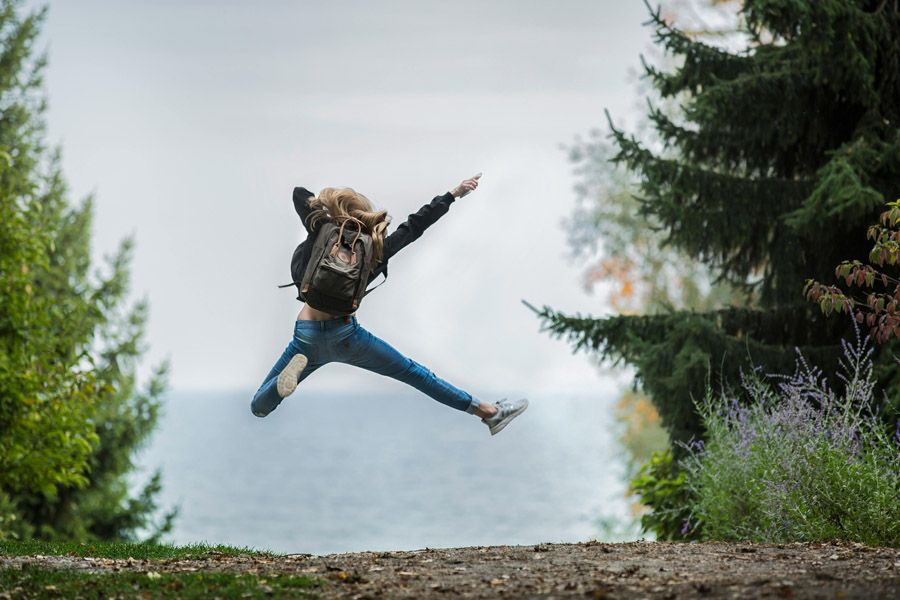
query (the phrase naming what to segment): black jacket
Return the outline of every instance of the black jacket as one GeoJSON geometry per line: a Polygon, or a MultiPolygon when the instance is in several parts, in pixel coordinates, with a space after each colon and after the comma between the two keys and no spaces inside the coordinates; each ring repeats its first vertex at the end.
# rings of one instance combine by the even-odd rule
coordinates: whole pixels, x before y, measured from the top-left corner
{"type": "MultiPolygon", "coordinates": [[[[419,238],[426,229],[448,212],[450,205],[456,200],[450,191],[442,195],[434,197],[431,202],[421,207],[416,213],[410,214],[406,221],[400,224],[395,231],[385,238],[382,262],[376,266],[370,274],[367,285],[381,274],[387,277],[388,259],[412,242],[419,238]]],[[[311,211],[306,201],[315,194],[302,187],[294,187],[293,198],[294,207],[307,232],[307,238],[294,251],[291,263],[292,278],[298,289],[309,260],[317,227],[315,231],[310,229],[306,219],[311,211]]]]}

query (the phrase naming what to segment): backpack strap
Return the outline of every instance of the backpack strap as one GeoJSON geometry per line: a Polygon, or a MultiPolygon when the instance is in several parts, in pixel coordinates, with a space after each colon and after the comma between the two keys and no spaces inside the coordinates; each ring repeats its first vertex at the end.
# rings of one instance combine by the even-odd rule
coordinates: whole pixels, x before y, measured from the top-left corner
{"type": "Polygon", "coordinates": [[[364,297],[368,294],[375,290],[378,286],[379,287],[385,283],[387,278],[388,273],[387,264],[385,264],[384,271],[384,278],[381,283],[371,288],[366,290],[362,295],[362,297],[364,297]]]}

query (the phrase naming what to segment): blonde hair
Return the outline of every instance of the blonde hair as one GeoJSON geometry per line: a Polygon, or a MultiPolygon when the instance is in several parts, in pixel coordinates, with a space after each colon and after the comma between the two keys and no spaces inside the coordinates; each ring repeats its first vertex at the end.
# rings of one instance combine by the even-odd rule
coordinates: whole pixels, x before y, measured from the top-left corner
{"type": "Polygon", "coordinates": [[[320,222],[329,220],[339,225],[344,221],[352,217],[363,223],[366,232],[372,236],[375,261],[380,264],[383,256],[384,233],[390,221],[387,211],[382,210],[376,211],[370,200],[363,195],[348,187],[341,188],[327,187],[321,190],[318,195],[309,199],[308,204],[312,210],[307,218],[307,224],[312,231],[320,222]]]}

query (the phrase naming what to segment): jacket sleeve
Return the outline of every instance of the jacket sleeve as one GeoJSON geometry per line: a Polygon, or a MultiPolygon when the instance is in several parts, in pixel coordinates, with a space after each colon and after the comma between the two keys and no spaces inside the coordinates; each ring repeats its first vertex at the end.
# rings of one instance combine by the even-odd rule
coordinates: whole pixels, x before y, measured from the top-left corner
{"type": "Polygon", "coordinates": [[[409,244],[419,238],[428,227],[435,223],[438,219],[449,211],[449,207],[456,200],[450,191],[442,195],[434,197],[431,202],[421,207],[416,213],[410,214],[406,221],[400,224],[395,231],[385,238],[384,259],[388,259],[409,244]]]}
{"type": "Polygon", "coordinates": [[[299,216],[308,234],[311,234],[312,232],[307,222],[307,218],[311,211],[308,205],[307,200],[315,195],[304,187],[295,187],[293,191],[293,202],[295,210],[299,216]]]}

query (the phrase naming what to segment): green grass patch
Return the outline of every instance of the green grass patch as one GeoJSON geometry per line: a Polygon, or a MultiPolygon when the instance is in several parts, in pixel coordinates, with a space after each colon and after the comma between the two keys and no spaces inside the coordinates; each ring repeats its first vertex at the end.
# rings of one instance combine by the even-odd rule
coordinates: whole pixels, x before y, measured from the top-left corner
{"type": "Polygon", "coordinates": [[[178,546],[163,544],[155,544],[112,542],[58,542],[36,541],[0,541],[0,555],[17,556],[31,556],[36,555],[93,557],[119,559],[194,559],[217,555],[235,556],[244,555],[274,557],[274,553],[246,548],[240,548],[220,545],[194,544],[183,546],[178,546]]]}
{"type": "Polygon", "coordinates": [[[47,569],[31,566],[0,570],[0,589],[9,594],[12,599],[27,598],[99,598],[122,597],[181,598],[272,598],[317,598],[314,588],[323,584],[323,580],[304,576],[239,574],[223,573],[138,573],[134,572],[94,573],[63,569],[47,569]]]}

